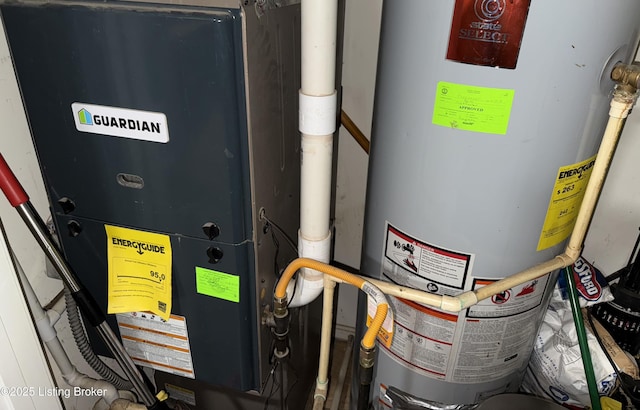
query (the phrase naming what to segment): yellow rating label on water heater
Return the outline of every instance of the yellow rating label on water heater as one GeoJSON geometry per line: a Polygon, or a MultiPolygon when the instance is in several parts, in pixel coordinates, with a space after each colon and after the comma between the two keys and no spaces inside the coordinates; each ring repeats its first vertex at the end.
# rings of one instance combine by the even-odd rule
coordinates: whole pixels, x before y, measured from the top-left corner
{"type": "Polygon", "coordinates": [[[149,311],[159,316],[165,320],[169,319],[171,311],[171,288],[172,254],[169,236],[114,226],[105,225],[107,238],[108,278],[108,313],[112,314],[142,311],[149,311]]]}
{"type": "Polygon", "coordinates": [[[572,231],[576,221],[579,209],[583,199],[588,181],[590,177],[595,161],[595,156],[586,160],[572,165],[561,167],[558,173],[551,197],[545,220],[539,240],[537,248],[538,251],[543,250],[558,244],[567,238],[572,231]]]}

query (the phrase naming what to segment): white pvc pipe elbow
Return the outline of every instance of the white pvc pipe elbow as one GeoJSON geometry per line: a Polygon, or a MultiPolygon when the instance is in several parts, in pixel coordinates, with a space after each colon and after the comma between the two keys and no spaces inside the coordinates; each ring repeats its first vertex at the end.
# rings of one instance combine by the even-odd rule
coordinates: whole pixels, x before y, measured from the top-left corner
{"type": "MultiPolygon", "coordinates": [[[[289,307],[293,308],[303,306],[308,304],[315,300],[322,292],[324,283],[322,273],[308,268],[304,268],[299,271],[297,279],[290,281],[287,287],[287,294],[289,301],[289,307]]],[[[300,230],[298,233],[298,244],[299,256],[316,260],[326,263],[330,260],[331,235],[329,234],[324,238],[316,241],[303,238],[300,230]]]]}

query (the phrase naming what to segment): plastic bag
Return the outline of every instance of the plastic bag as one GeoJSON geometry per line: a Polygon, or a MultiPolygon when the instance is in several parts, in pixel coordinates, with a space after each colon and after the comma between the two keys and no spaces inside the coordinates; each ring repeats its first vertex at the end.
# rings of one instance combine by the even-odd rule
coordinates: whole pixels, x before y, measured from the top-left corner
{"type": "MultiPolygon", "coordinates": [[[[563,292],[566,296],[566,284],[559,282],[554,291],[551,302],[543,320],[525,376],[521,389],[525,392],[550,399],[560,404],[567,404],[585,407],[590,406],[590,399],[579,345],[570,305],[568,299],[563,297],[563,292]]],[[[584,307],[614,299],[606,284],[606,281],[600,272],[580,257],[572,268],[580,296],[580,305],[584,307]]],[[[599,391],[601,395],[608,395],[615,386],[616,376],[613,368],[598,343],[594,335],[587,329],[587,337],[599,391]]]]}

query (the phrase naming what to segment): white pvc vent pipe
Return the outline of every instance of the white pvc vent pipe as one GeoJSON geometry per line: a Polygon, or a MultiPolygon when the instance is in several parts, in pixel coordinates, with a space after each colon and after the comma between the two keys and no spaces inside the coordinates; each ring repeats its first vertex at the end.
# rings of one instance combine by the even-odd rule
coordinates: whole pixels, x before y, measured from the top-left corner
{"type": "MultiPolygon", "coordinates": [[[[337,113],[337,93],[335,89],[336,46],[337,34],[337,0],[301,0],[301,85],[299,105],[299,129],[301,133],[301,200],[300,207],[301,217],[298,238],[299,256],[328,263],[330,258],[331,235],[330,228],[330,213],[333,135],[336,129],[337,113]]],[[[291,282],[287,292],[292,299],[289,306],[296,307],[305,305],[316,299],[323,289],[323,274],[303,267],[295,283],[291,282]]]]}

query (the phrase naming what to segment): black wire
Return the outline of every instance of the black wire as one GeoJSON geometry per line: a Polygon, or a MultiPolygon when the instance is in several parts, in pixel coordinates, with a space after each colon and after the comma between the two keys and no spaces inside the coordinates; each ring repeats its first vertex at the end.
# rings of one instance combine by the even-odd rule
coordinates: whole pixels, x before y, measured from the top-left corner
{"type": "Polygon", "coordinates": [[[281,277],[280,269],[278,263],[279,252],[280,250],[279,246],[279,242],[276,237],[273,228],[271,231],[271,236],[275,247],[274,260],[274,273],[277,278],[281,277]]]}
{"type": "Polygon", "coordinates": [[[273,358],[275,343],[275,342],[272,338],[271,344],[269,348],[270,354],[268,363],[273,363],[267,378],[266,379],[263,383],[260,389],[260,394],[262,395],[263,394],[270,379],[274,370],[276,364],[273,362],[273,358]]]}
{"type": "MultiPolygon", "coordinates": [[[[291,238],[281,227],[271,220],[265,215],[262,215],[263,219],[267,222],[267,226],[274,228],[285,238],[285,240],[296,254],[297,255],[298,251],[297,247],[291,238]]],[[[275,234],[273,228],[271,231],[271,236],[275,247],[274,262],[274,272],[276,277],[280,279],[281,274],[278,262],[279,251],[280,251],[279,242],[275,234]]],[[[298,281],[293,278],[294,282],[294,288],[291,296],[287,305],[288,308],[296,294],[298,281]]]]}
{"type": "Polygon", "coordinates": [[[296,255],[298,251],[297,246],[291,237],[277,224],[271,220],[265,215],[262,215],[263,219],[270,225],[276,229],[285,239],[285,240],[289,245],[296,253],[296,255]]]}
{"type": "Polygon", "coordinates": [[[288,401],[289,394],[291,393],[295,385],[298,383],[299,379],[298,375],[296,370],[290,362],[286,362],[291,370],[291,372],[295,378],[295,380],[290,386],[284,399],[285,403],[288,401]]]}
{"type": "MultiPolygon", "coordinates": [[[[271,231],[271,236],[275,247],[274,260],[274,273],[277,278],[281,278],[282,274],[279,267],[278,260],[280,248],[279,247],[279,242],[275,235],[273,228],[271,231]]],[[[291,296],[287,305],[287,309],[292,301],[295,295],[297,290],[297,286],[298,282],[293,277],[294,283],[294,288],[291,296]]],[[[268,226],[276,226],[273,223],[267,220],[268,226]]],[[[296,251],[297,253],[297,248],[296,251]]]]}
{"type": "Polygon", "coordinates": [[[278,366],[281,362],[277,359],[271,369],[270,373],[267,379],[272,378],[272,382],[271,387],[269,394],[266,399],[264,405],[264,410],[267,410],[269,402],[269,401],[273,395],[277,392],[280,387],[280,385],[277,381],[276,371],[278,366]],[[278,386],[277,388],[275,387],[278,386]]]}
{"type": "Polygon", "coordinates": [[[298,281],[296,277],[291,278],[294,282],[294,288],[291,296],[288,303],[287,304],[287,308],[289,308],[289,306],[293,300],[295,296],[297,288],[298,281]]]}

